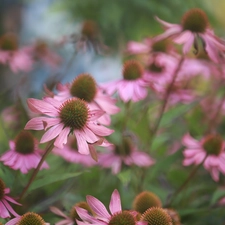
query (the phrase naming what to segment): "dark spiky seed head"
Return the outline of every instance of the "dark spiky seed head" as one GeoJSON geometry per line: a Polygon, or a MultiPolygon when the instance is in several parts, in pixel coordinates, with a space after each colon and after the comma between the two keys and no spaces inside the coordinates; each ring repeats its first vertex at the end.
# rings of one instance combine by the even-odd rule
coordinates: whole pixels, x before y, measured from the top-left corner
{"type": "Polygon", "coordinates": [[[223,150],[224,149],[224,145],[222,137],[216,134],[210,134],[212,135],[208,135],[204,140],[203,143],[203,147],[207,154],[212,155],[216,155],[216,156],[220,155],[220,154],[223,150]]]}
{"type": "Polygon", "coordinates": [[[192,32],[200,33],[204,33],[206,30],[209,24],[207,16],[203,10],[196,8],[194,8],[185,13],[182,19],[182,26],[184,30],[188,30],[192,32]]]}
{"type": "Polygon", "coordinates": [[[28,131],[23,130],[23,131],[20,132],[15,139],[15,151],[19,153],[24,154],[24,155],[33,153],[35,149],[35,140],[32,134],[28,131]]]}
{"type": "Polygon", "coordinates": [[[62,123],[66,126],[64,127],[69,127],[73,130],[76,129],[81,129],[85,126],[88,119],[88,108],[86,104],[83,100],[77,99],[70,99],[65,102],[64,102],[60,108],[60,116],[62,123]]]}
{"type": "Polygon", "coordinates": [[[162,208],[158,207],[152,207],[147,210],[146,210],[144,214],[142,214],[141,221],[147,221],[148,223],[148,225],[172,225],[172,220],[168,213],[162,208]]]}
{"type": "Polygon", "coordinates": [[[112,216],[108,224],[109,225],[135,225],[136,223],[134,217],[127,211],[122,211],[124,212],[120,212],[113,215],[112,216]]]}
{"type": "Polygon", "coordinates": [[[45,222],[41,216],[37,214],[32,212],[27,212],[29,213],[24,214],[21,218],[16,225],[45,225],[45,222]]]}
{"type": "Polygon", "coordinates": [[[142,77],[143,72],[143,68],[141,64],[138,61],[134,60],[129,60],[125,62],[123,68],[123,76],[125,80],[135,80],[142,77]]]}
{"type": "Polygon", "coordinates": [[[87,102],[92,102],[96,94],[97,90],[95,79],[89,74],[85,73],[77,76],[74,80],[71,85],[70,92],[73,97],[76,97],[82,99],[87,102]]]}
{"type": "Polygon", "coordinates": [[[144,191],[140,193],[135,197],[135,198],[133,202],[133,206],[134,210],[139,211],[137,212],[143,213],[148,209],[152,207],[161,207],[162,205],[162,203],[158,196],[153,193],[153,192],[148,191],[144,191]]]}

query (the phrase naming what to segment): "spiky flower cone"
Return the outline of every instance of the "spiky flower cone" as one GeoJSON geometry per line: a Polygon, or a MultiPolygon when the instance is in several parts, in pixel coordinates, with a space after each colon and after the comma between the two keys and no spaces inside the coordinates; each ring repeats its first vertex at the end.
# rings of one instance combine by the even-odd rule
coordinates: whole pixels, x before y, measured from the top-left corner
{"type": "Polygon", "coordinates": [[[32,212],[27,212],[29,213],[24,214],[20,219],[16,225],[44,225],[46,224],[42,217],[41,216],[37,214],[32,212]]]}
{"type": "Polygon", "coordinates": [[[158,207],[152,207],[145,211],[141,218],[141,221],[147,221],[148,223],[148,225],[172,225],[172,219],[168,213],[162,208],[158,207]]]}
{"type": "Polygon", "coordinates": [[[148,209],[152,207],[161,207],[162,205],[161,201],[158,196],[153,193],[153,192],[148,191],[144,191],[142,192],[136,196],[133,202],[133,209],[137,211],[138,212],[143,213],[148,209]]]}

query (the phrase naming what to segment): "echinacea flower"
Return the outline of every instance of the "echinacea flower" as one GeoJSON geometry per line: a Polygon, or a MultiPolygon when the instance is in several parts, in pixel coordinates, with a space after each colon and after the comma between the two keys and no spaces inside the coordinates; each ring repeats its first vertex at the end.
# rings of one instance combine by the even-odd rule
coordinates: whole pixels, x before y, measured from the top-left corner
{"type": "Polygon", "coordinates": [[[1,178],[0,179],[0,218],[7,218],[11,217],[10,214],[10,213],[14,215],[15,217],[19,216],[13,209],[8,202],[15,203],[13,204],[22,205],[20,204],[10,197],[7,195],[10,193],[10,189],[5,187],[5,184],[1,178]]]}
{"type": "Polygon", "coordinates": [[[25,129],[41,130],[48,129],[42,137],[39,143],[44,143],[54,139],[54,145],[59,148],[63,148],[63,145],[67,143],[67,139],[69,134],[75,135],[77,140],[78,152],[85,154],[89,154],[89,150],[88,143],[95,143],[102,140],[104,136],[110,135],[114,131],[97,123],[96,120],[104,113],[100,110],[89,110],[89,109],[84,101],[79,99],[70,99],[62,103],[52,98],[47,97],[43,100],[33,99],[28,99],[28,105],[31,111],[35,113],[44,114],[44,116],[33,118],[26,124],[25,129]]]}
{"type": "Polygon", "coordinates": [[[203,165],[205,169],[209,171],[213,179],[213,180],[218,181],[219,179],[219,172],[225,174],[225,166],[224,162],[225,158],[225,150],[224,152],[225,143],[223,139],[219,135],[215,134],[210,134],[203,138],[199,141],[190,136],[190,134],[185,134],[182,140],[183,144],[186,148],[183,153],[185,158],[182,165],[187,166],[193,164],[197,165],[202,163],[204,159],[204,161],[203,165]]]}
{"type": "Polygon", "coordinates": [[[50,207],[50,210],[55,214],[59,216],[64,218],[64,219],[54,224],[57,225],[77,225],[76,219],[77,220],[81,221],[81,219],[76,211],[76,207],[82,208],[87,210],[90,214],[92,214],[91,210],[87,203],[87,202],[82,201],[75,204],[72,208],[69,215],[68,216],[59,209],[55,207],[50,207]]]}
{"type": "Polygon", "coordinates": [[[89,205],[94,214],[94,216],[89,215],[87,211],[81,208],[77,207],[76,206],[76,210],[78,214],[83,221],[78,221],[77,219],[77,224],[80,225],[90,224],[97,225],[107,225],[116,224],[120,225],[124,224],[131,225],[147,225],[147,223],[145,222],[137,221],[136,218],[136,213],[127,211],[123,211],[121,205],[121,201],[120,197],[119,192],[115,189],[112,194],[109,206],[110,214],[102,202],[100,201],[96,198],[92,196],[88,196],[86,197],[88,205],[89,205]]]}
{"type": "MultiPolygon", "coordinates": [[[[37,167],[42,157],[41,155],[42,153],[40,149],[38,149],[38,142],[29,131],[21,131],[17,136],[14,141],[10,139],[9,143],[10,149],[3,154],[0,158],[0,162],[1,161],[7,166],[15,170],[19,170],[24,174],[28,173],[28,171],[32,169],[37,167]]],[[[41,169],[45,169],[49,168],[48,163],[44,162],[41,167],[41,169]]]]}
{"type": "Polygon", "coordinates": [[[112,115],[117,113],[121,110],[115,105],[116,101],[117,100],[113,99],[109,94],[103,93],[103,90],[99,87],[97,85],[95,80],[91,75],[87,73],[84,73],[77,76],[72,83],[69,83],[64,85],[60,84],[57,86],[58,94],[54,96],[54,98],[60,101],[64,101],[72,97],[79,98],[87,102],[88,106],[91,110],[101,110],[105,112],[98,120],[98,122],[104,125],[110,125],[111,120],[110,115],[112,115]]]}
{"type": "Polygon", "coordinates": [[[151,207],[143,213],[141,217],[141,221],[147,221],[147,225],[155,225],[157,224],[162,225],[173,225],[172,223],[172,219],[168,213],[167,212],[167,211],[162,208],[158,207],[151,207]]]}
{"type": "Polygon", "coordinates": [[[33,62],[31,56],[27,50],[27,48],[25,47],[19,49],[18,47],[17,38],[14,34],[10,33],[6,33],[6,34],[0,37],[0,63],[7,64],[10,66],[11,70],[15,73],[22,71],[27,72],[31,70],[33,62]]]}
{"type": "Polygon", "coordinates": [[[162,203],[160,199],[157,195],[152,192],[148,191],[142,191],[142,192],[138,194],[135,198],[133,202],[133,209],[138,212],[142,214],[149,208],[154,207],[162,207],[162,203]]]}
{"type": "Polygon", "coordinates": [[[118,81],[113,81],[101,85],[105,92],[111,95],[112,94],[116,92],[118,92],[119,95],[122,101],[126,102],[131,101],[136,102],[142,100],[146,97],[148,92],[147,88],[147,84],[144,79],[144,71],[142,66],[138,61],[134,60],[129,60],[124,63],[123,70],[123,79],[117,80],[118,81]]]}
{"type": "Polygon", "coordinates": [[[121,145],[108,146],[108,150],[110,151],[99,154],[99,165],[103,167],[104,168],[110,168],[112,169],[112,173],[115,174],[119,173],[123,164],[128,165],[126,166],[136,165],[140,167],[148,167],[154,164],[154,161],[147,153],[140,151],[134,146],[126,139],[124,139],[121,145]]]}
{"type": "Polygon", "coordinates": [[[200,48],[199,43],[199,39],[202,44],[201,44],[208,55],[212,60],[216,62],[220,62],[221,58],[221,54],[225,49],[225,44],[224,40],[222,40],[215,36],[213,30],[209,26],[209,24],[207,16],[203,10],[196,8],[194,8],[185,13],[182,19],[181,24],[172,24],[164,21],[158,18],[155,18],[167,29],[164,33],[155,37],[154,40],[157,41],[170,37],[171,37],[174,42],[178,44],[183,44],[183,53],[185,54],[192,48],[193,44],[197,51],[200,48]]]}
{"type": "Polygon", "coordinates": [[[68,141],[66,145],[64,145],[63,149],[62,149],[55,147],[53,148],[52,153],[56,155],[58,155],[65,159],[67,161],[71,163],[80,164],[86,167],[90,167],[98,164],[96,162],[97,160],[97,154],[94,145],[103,146],[107,146],[111,145],[110,143],[106,142],[106,141],[102,143],[98,142],[93,144],[88,144],[89,149],[91,156],[89,155],[80,154],[78,151],[77,141],[75,136],[69,136],[68,139],[68,141]]]}
{"type": "Polygon", "coordinates": [[[43,225],[50,225],[50,223],[46,223],[40,215],[33,212],[28,212],[21,216],[18,216],[15,218],[6,223],[5,225],[25,225],[23,224],[30,225],[36,225],[34,224],[43,225]]]}

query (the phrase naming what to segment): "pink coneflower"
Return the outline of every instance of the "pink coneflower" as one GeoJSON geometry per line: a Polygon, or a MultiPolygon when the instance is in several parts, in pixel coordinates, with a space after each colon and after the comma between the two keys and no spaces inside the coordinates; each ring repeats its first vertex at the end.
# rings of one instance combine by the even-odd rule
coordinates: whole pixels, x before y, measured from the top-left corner
{"type": "Polygon", "coordinates": [[[76,219],[77,220],[82,221],[78,214],[76,210],[76,207],[82,208],[87,210],[91,215],[92,213],[92,212],[90,208],[87,203],[88,202],[82,201],[77,203],[71,208],[70,213],[68,216],[59,209],[55,207],[50,207],[50,210],[55,214],[59,216],[64,218],[64,219],[54,224],[57,225],[77,225],[76,219]]]}
{"type": "Polygon", "coordinates": [[[24,214],[25,215],[19,216],[19,215],[15,218],[7,222],[5,225],[18,225],[31,224],[46,225],[50,225],[50,223],[46,223],[40,215],[33,212],[28,212],[24,214]]]}
{"type": "Polygon", "coordinates": [[[182,19],[181,24],[172,24],[164,21],[158,18],[155,18],[165,27],[166,31],[162,34],[155,37],[154,40],[157,41],[170,37],[172,38],[175,43],[179,44],[183,44],[183,53],[185,54],[192,48],[193,44],[197,51],[200,47],[199,44],[199,40],[200,40],[204,49],[208,55],[213,61],[218,62],[221,60],[221,54],[225,49],[225,42],[214,35],[213,29],[209,28],[209,24],[207,16],[203,10],[196,8],[194,8],[185,13],[182,19]]]}
{"type": "Polygon", "coordinates": [[[99,87],[97,85],[94,79],[90,74],[86,73],[77,76],[72,83],[66,84],[65,85],[59,84],[57,89],[59,92],[54,98],[60,101],[64,101],[72,97],[80,98],[81,99],[87,102],[88,106],[89,106],[90,110],[101,110],[106,112],[97,120],[102,124],[105,125],[110,125],[111,121],[110,116],[117,113],[121,110],[115,105],[116,101],[116,100],[112,98],[112,97],[105,93],[103,93],[103,90],[99,87]]]}
{"type": "Polygon", "coordinates": [[[78,221],[77,219],[77,224],[80,225],[91,224],[100,225],[121,224],[145,225],[148,223],[144,222],[138,221],[136,219],[137,212],[122,211],[120,196],[118,191],[114,190],[112,194],[109,206],[110,214],[108,211],[101,201],[100,201],[96,198],[92,196],[87,196],[87,202],[93,212],[95,216],[94,217],[89,214],[88,211],[78,207],[75,208],[77,212],[80,217],[84,222],[78,221]]]}
{"type": "Polygon", "coordinates": [[[7,195],[10,193],[10,189],[5,187],[5,183],[3,182],[1,178],[0,179],[0,218],[7,218],[11,217],[10,214],[10,213],[14,215],[15,217],[19,216],[13,209],[9,204],[8,202],[15,203],[13,204],[22,205],[20,204],[10,197],[7,195]]]}
{"type": "Polygon", "coordinates": [[[112,169],[112,173],[115,174],[119,173],[123,164],[128,166],[135,165],[139,166],[140,167],[148,167],[154,164],[154,161],[147,153],[139,151],[136,147],[132,146],[130,142],[126,139],[124,139],[121,145],[110,146],[108,152],[100,154],[99,157],[99,165],[105,168],[110,168],[112,169]]]}
{"type": "Polygon", "coordinates": [[[103,146],[109,146],[110,144],[106,142],[101,143],[89,144],[88,145],[91,156],[89,155],[80,154],[78,151],[77,141],[75,136],[69,136],[68,138],[68,142],[62,149],[55,147],[52,152],[57,155],[61,156],[63,158],[67,161],[73,163],[80,164],[86,167],[90,167],[96,165],[96,162],[92,159],[95,159],[97,162],[97,154],[94,145],[103,146]]]}
{"type": "Polygon", "coordinates": [[[147,85],[143,77],[144,73],[143,69],[140,63],[134,60],[130,60],[126,62],[125,63],[123,69],[123,79],[117,81],[113,81],[102,85],[103,89],[110,95],[117,91],[122,101],[126,102],[131,101],[135,102],[139,101],[143,99],[147,96],[148,91],[146,85],[147,87],[147,85]]]}
{"type": "Polygon", "coordinates": [[[0,37],[0,63],[7,64],[8,64],[13,72],[16,73],[20,71],[28,72],[29,71],[33,68],[32,67],[33,62],[31,56],[25,47],[23,48],[18,49],[18,45],[16,36],[15,35],[11,33],[8,33],[0,37]]]}
{"type": "MultiPolygon", "coordinates": [[[[41,157],[42,152],[38,147],[38,141],[34,138],[30,132],[26,131],[21,131],[17,136],[14,141],[10,140],[9,143],[10,149],[7,151],[0,157],[0,161],[3,161],[4,165],[8,166],[13,169],[15,170],[19,170],[24,174],[28,173],[28,171],[34,168],[36,168],[40,161],[42,157],[42,155],[41,157]]],[[[44,162],[41,167],[41,169],[45,169],[49,168],[48,163],[44,162]]]]}
{"type": "Polygon", "coordinates": [[[34,60],[39,60],[48,65],[53,69],[54,69],[58,68],[62,61],[62,58],[56,53],[51,50],[45,41],[41,40],[37,40],[36,43],[35,43],[28,48],[28,49],[34,60]]]}
{"type": "Polygon", "coordinates": [[[42,137],[40,143],[44,143],[54,139],[54,145],[59,148],[63,148],[63,145],[67,143],[67,139],[69,134],[74,134],[77,140],[78,152],[85,154],[89,154],[89,150],[88,143],[95,143],[102,140],[104,136],[110,135],[114,131],[110,129],[100,125],[95,121],[104,113],[100,110],[89,110],[88,106],[83,100],[77,99],[70,99],[62,103],[52,98],[47,97],[43,100],[33,99],[28,99],[27,103],[31,111],[35,113],[44,114],[44,116],[33,118],[26,124],[25,129],[41,130],[48,129],[42,137]]]}
{"type": "Polygon", "coordinates": [[[197,165],[202,163],[204,159],[205,159],[204,163],[203,164],[204,168],[209,171],[212,177],[215,181],[219,181],[219,172],[225,174],[225,166],[224,162],[225,158],[225,150],[224,152],[225,143],[222,138],[218,135],[214,134],[208,135],[200,140],[200,141],[193,139],[189,134],[185,134],[182,140],[183,144],[186,148],[183,153],[185,158],[182,165],[187,166],[193,164],[197,165]]]}

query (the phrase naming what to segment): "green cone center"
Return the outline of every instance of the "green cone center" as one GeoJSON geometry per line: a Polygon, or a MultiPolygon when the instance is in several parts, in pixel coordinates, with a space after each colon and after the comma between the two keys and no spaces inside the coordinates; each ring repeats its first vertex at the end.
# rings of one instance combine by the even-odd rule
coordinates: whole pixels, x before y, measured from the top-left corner
{"type": "Polygon", "coordinates": [[[136,223],[134,218],[129,212],[125,211],[119,213],[117,213],[112,216],[108,224],[109,225],[135,225],[136,223]]]}
{"type": "Polygon", "coordinates": [[[152,207],[145,211],[141,218],[142,221],[147,221],[148,223],[148,225],[170,225],[172,224],[172,220],[170,216],[166,212],[166,211],[161,208],[157,207],[152,207]]]}
{"type": "Polygon", "coordinates": [[[18,225],[45,225],[45,221],[37,214],[35,213],[29,212],[25,214],[21,217],[21,218],[17,224],[18,225]]]}
{"type": "Polygon", "coordinates": [[[34,138],[30,132],[26,131],[21,131],[17,136],[15,139],[15,151],[19,153],[24,154],[24,155],[33,153],[35,149],[35,142],[34,138]]]}
{"type": "Polygon", "coordinates": [[[97,90],[96,83],[94,79],[91,75],[87,74],[81,74],[73,81],[71,85],[70,92],[73,97],[76,97],[84,100],[87,102],[92,102],[95,97],[97,90]]]}
{"type": "Polygon", "coordinates": [[[161,207],[162,205],[161,201],[158,196],[151,192],[147,191],[143,191],[138,195],[136,197],[133,204],[134,210],[141,213],[141,214],[145,212],[148,208],[155,207],[161,207]]]}
{"type": "Polygon", "coordinates": [[[199,9],[192,9],[185,13],[182,19],[182,25],[184,30],[188,30],[192,32],[200,33],[204,33],[206,30],[208,26],[208,20],[207,16],[203,10],[199,9]]]}
{"type": "Polygon", "coordinates": [[[67,100],[61,107],[60,116],[62,123],[66,126],[64,127],[69,127],[72,129],[82,129],[85,125],[88,119],[88,108],[84,101],[77,99],[70,99],[72,100],[67,100]]]}
{"type": "Polygon", "coordinates": [[[124,63],[123,72],[123,76],[125,80],[135,80],[142,77],[143,71],[143,69],[140,63],[134,60],[130,60],[124,63]]]}
{"type": "Polygon", "coordinates": [[[211,135],[207,136],[203,143],[203,147],[206,152],[210,155],[214,155],[218,156],[221,152],[223,149],[223,139],[218,135],[211,135]]]}

